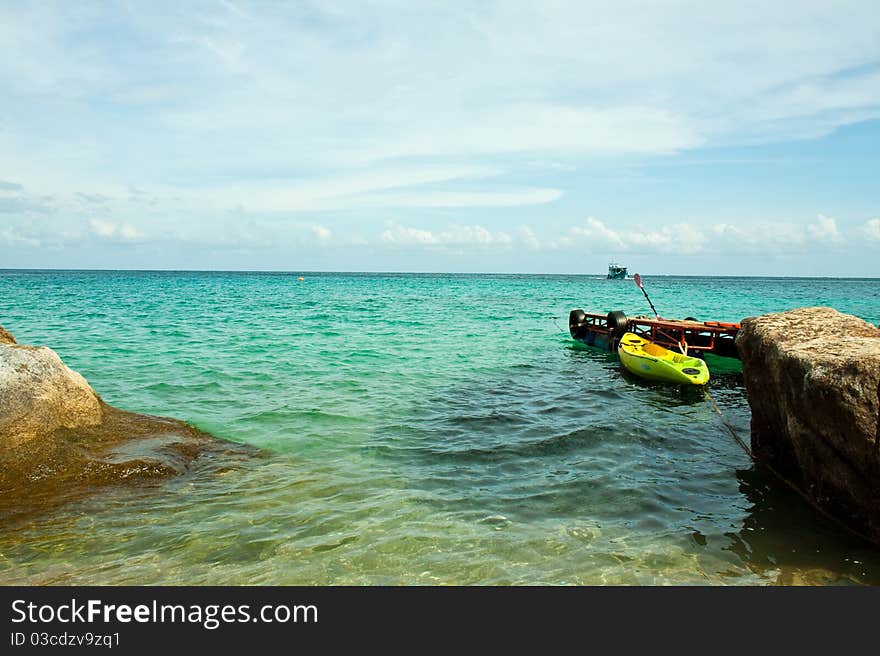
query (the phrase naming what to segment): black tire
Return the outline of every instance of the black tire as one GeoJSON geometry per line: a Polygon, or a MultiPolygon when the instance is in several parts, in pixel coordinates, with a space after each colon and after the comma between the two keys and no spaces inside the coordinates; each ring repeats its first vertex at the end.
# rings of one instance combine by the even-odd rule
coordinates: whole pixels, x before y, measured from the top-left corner
{"type": "Polygon", "coordinates": [[[699,320],[694,317],[686,317],[685,316],[684,321],[688,321],[699,322],[699,320]]]}
{"type": "Polygon", "coordinates": [[[608,328],[611,333],[616,335],[625,332],[629,326],[629,321],[624,312],[620,311],[612,311],[608,313],[606,321],[608,328]]]}
{"type": "Polygon", "coordinates": [[[569,323],[570,335],[575,339],[579,339],[583,336],[584,330],[584,323],[586,316],[582,309],[575,309],[570,312],[569,323]]]}

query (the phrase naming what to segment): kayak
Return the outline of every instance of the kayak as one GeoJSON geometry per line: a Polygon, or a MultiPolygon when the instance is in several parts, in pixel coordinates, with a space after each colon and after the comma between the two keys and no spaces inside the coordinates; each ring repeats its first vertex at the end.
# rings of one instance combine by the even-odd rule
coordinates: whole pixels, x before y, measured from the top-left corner
{"type": "Polygon", "coordinates": [[[709,381],[709,370],[703,360],[674,352],[632,333],[625,333],[618,344],[618,352],[622,365],[630,372],[645,379],[680,384],[703,385],[709,381]]]}

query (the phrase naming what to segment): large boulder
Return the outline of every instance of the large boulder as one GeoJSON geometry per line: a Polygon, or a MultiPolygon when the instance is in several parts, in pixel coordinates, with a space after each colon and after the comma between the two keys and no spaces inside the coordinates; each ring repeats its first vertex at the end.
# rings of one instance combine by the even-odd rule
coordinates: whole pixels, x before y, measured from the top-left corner
{"type": "Polygon", "coordinates": [[[244,454],[249,449],[218,440],[181,421],[123,411],[106,404],[79,374],[69,369],[52,349],[17,344],[8,333],[0,327],[0,337],[9,336],[0,345],[0,521],[42,510],[102,485],[158,478],[183,473],[207,449],[216,452],[244,454]]]}
{"type": "Polygon", "coordinates": [[[46,347],[37,348],[14,344],[0,344],[0,445],[7,448],[16,446],[63,428],[74,429],[97,426],[104,420],[100,400],[82,376],[68,368],[54,351],[46,347]]]}
{"type": "Polygon", "coordinates": [[[745,319],[736,341],[742,362],[744,379],[751,411],[751,445],[755,457],[795,484],[819,507],[874,542],[880,543],[880,451],[878,445],[880,422],[880,330],[861,319],[823,307],[812,307],[745,319]]]}

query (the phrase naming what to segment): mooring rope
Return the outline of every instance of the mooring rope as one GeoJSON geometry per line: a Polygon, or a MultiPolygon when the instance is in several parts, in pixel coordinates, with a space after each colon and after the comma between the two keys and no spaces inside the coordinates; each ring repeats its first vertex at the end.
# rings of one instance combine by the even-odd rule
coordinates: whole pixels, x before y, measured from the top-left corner
{"type": "Polygon", "coordinates": [[[731,423],[724,414],[713,398],[708,388],[705,389],[706,397],[711,406],[721,419],[722,423],[731,435],[736,443],[738,444],[753,462],[756,462],[753,452],[749,446],[739,435],[731,423]]]}
{"type": "Polygon", "coordinates": [[[748,456],[754,465],[768,471],[802,498],[812,507],[823,516],[839,526],[869,542],[874,543],[872,539],[865,534],[851,527],[822,507],[795,483],[783,475],[767,462],[758,460],[749,446],[741,437],[715,401],[708,388],[705,389],[706,397],[710,405],[719,416],[724,426],[736,442],[748,456]]]}

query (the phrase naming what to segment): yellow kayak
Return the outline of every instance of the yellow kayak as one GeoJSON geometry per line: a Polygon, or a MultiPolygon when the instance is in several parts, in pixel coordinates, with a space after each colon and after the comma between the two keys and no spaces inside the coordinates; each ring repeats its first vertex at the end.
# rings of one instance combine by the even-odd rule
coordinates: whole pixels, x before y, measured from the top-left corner
{"type": "Polygon", "coordinates": [[[709,370],[703,360],[674,352],[632,333],[625,333],[618,345],[618,352],[622,365],[630,372],[645,379],[680,384],[703,385],[709,381],[709,370]]]}

